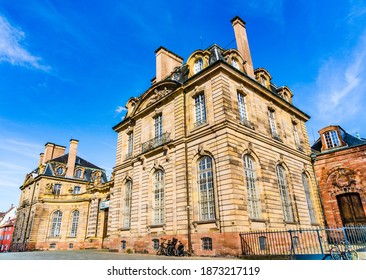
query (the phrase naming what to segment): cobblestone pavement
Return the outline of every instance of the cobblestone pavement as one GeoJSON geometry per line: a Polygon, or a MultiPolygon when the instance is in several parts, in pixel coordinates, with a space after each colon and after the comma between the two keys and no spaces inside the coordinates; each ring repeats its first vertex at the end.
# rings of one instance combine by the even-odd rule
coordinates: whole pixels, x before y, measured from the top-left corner
{"type": "Polygon", "coordinates": [[[76,250],[74,251],[43,251],[21,252],[16,252],[0,253],[0,260],[217,260],[222,259],[228,260],[232,259],[234,260],[238,258],[233,258],[203,257],[173,257],[159,256],[143,254],[128,254],[116,253],[110,252],[106,250],[76,250]]]}

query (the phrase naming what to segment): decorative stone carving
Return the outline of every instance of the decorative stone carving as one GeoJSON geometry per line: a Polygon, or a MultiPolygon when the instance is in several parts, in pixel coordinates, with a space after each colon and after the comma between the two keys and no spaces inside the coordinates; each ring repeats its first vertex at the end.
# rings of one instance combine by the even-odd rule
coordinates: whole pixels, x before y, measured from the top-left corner
{"type": "Polygon", "coordinates": [[[168,90],[165,86],[163,90],[154,89],[154,94],[152,95],[147,103],[147,106],[149,106],[154,103],[156,102],[167,95],[173,91],[169,89],[168,90]]]}
{"type": "Polygon", "coordinates": [[[359,188],[357,188],[356,181],[356,173],[354,170],[343,168],[338,168],[329,174],[328,178],[328,182],[330,182],[333,187],[330,191],[331,196],[332,195],[337,195],[342,193],[353,192],[359,192],[362,190],[359,188]]]}

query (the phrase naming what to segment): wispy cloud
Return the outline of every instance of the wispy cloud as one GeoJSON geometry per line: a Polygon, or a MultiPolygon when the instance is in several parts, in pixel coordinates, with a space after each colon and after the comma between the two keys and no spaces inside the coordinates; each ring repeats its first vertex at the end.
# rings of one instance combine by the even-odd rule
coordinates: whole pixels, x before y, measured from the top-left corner
{"type": "Polygon", "coordinates": [[[6,18],[0,15],[0,62],[7,62],[13,65],[17,65],[29,67],[48,72],[51,68],[43,63],[41,58],[31,54],[22,44],[22,42],[26,36],[22,30],[12,26],[7,20],[6,18]]]}
{"type": "Polygon", "coordinates": [[[366,101],[362,99],[366,90],[366,84],[361,81],[366,80],[366,32],[361,38],[357,46],[343,57],[338,59],[332,58],[328,59],[322,66],[319,72],[317,83],[317,88],[316,93],[318,102],[317,113],[323,121],[329,121],[327,123],[344,121],[354,118],[360,111],[366,101]]]}
{"type": "Polygon", "coordinates": [[[37,153],[34,152],[36,151],[42,152],[44,148],[40,145],[25,142],[13,139],[0,139],[0,150],[4,150],[10,152],[30,158],[38,159],[37,153]]]}
{"type": "Polygon", "coordinates": [[[349,1],[350,7],[350,11],[347,16],[346,19],[347,17],[348,22],[352,22],[358,18],[365,15],[366,14],[366,10],[365,1],[363,0],[351,0],[349,1]]]}
{"type": "Polygon", "coordinates": [[[124,107],[120,106],[118,106],[115,111],[118,115],[120,113],[126,111],[128,110],[124,107]]]}
{"type": "MultiPolygon", "coordinates": [[[[120,114],[124,112],[127,112],[127,108],[126,108],[122,106],[118,106],[115,110],[115,117],[120,114]]],[[[125,114],[124,113],[121,117],[121,119],[124,119],[125,114]]]]}

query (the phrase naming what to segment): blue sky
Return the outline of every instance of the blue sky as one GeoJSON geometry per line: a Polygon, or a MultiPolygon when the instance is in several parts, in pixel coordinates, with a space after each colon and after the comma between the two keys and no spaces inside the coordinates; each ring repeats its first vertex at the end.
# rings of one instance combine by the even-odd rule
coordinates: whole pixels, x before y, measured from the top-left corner
{"type": "Polygon", "coordinates": [[[94,0],[82,1],[0,0],[0,211],[8,210],[11,203],[18,205],[21,186],[26,174],[37,166],[39,155],[48,141],[68,147],[71,137],[79,140],[78,155],[105,169],[110,176],[115,160],[117,134],[111,128],[119,122],[125,113],[124,105],[130,96],[140,96],[150,85],[150,81],[155,75],[155,50],[162,45],[186,59],[195,50],[216,43],[223,47],[235,47],[234,35],[230,21],[236,14],[246,21],[250,47],[255,68],[264,67],[272,74],[274,84],[288,86],[294,94],[293,104],[312,117],[307,125],[310,142],[318,137],[317,131],[327,125],[338,124],[354,136],[358,132],[362,137],[366,137],[366,119],[364,115],[366,86],[364,82],[366,75],[366,2],[359,0],[324,1],[307,0],[275,1],[256,0],[216,2],[212,1],[100,1],[94,0]]]}

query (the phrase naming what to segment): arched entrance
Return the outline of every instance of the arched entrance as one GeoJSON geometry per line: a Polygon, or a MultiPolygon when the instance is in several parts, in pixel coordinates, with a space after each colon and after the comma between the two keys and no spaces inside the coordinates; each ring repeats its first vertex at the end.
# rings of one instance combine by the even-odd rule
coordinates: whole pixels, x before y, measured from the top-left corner
{"type": "Polygon", "coordinates": [[[341,194],[336,196],[339,209],[342,221],[343,226],[366,225],[366,217],[365,213],[359,193],[353,192],[349,192],[351,193],[347,193],[341,194]]]}

